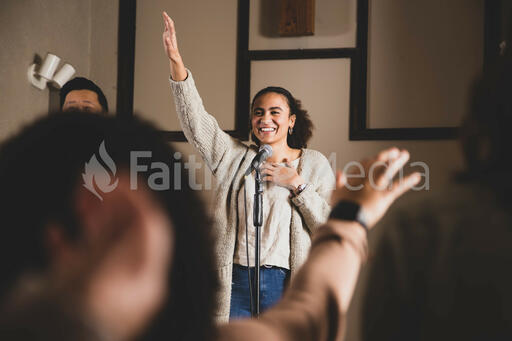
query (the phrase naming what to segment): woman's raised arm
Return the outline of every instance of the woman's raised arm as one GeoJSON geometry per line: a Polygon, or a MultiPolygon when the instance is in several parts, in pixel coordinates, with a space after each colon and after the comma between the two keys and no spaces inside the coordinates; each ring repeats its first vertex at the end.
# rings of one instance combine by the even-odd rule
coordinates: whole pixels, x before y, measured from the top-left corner
{"type": "Polygon", "coordinates": [[[236,165],[233,160],[242,158],[247,151],[247,147],[237,140],[226,133],[219,125],[216,119],[206,111],[201,98],[196,88],[192,73],[186,69],[178,48],[174,21],[163,11],[163,17],[165,28],[162,36],[164,49],[170,62],[170,71],[171,75],[170,84],[176,107],[176,113],[183,131],[188,142],[194,146],[215,176],[220,181],[225,181],[227,177],[234,173],[229,170],[236,165]]]}

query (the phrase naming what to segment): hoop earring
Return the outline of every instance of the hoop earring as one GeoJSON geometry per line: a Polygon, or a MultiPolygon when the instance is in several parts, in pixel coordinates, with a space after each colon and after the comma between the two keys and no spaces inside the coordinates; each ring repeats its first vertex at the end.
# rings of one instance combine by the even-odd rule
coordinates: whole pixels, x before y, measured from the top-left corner
{"type": "Polygon", "coordinates": [[[293,127],[289,127],[288,131],[289,135],[292,135],[293,133],[293,127]]]}

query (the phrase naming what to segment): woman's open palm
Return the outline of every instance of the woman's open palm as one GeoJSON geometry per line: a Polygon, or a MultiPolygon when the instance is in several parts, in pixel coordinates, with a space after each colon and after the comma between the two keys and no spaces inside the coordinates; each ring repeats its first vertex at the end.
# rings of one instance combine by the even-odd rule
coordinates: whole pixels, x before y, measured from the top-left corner
{"type": "Polygon", "coordinates": [[[177,42],[175,26],[174,25],[174,21],[170,18],[166,12],[162,12],[165,28],[163,34],[163,43],[164,49],[169,59],[173,60],[179,56],[178,46],[177,42]]]}

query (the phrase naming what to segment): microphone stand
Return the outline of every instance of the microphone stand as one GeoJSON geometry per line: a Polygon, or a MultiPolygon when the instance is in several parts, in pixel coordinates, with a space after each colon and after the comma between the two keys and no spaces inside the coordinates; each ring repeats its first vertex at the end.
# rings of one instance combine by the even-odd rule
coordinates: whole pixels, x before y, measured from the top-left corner
{"type": "Polygon", "coordinates": [[[261,229],[263,218],[263,200],[262,196],[263,192],[263,182],[261,177],[261,173],[259,167],[255,167],[255,192],[254,196],[253,217],[253,224],[255,228],[255,293],[256,291],[255,300],[255,312],[253,312],[253,316],[258,317],[260,313],[260,266],[261,258],[260,260],[261,243],[260,239],[261,233],[260,229],[261,229]]]}

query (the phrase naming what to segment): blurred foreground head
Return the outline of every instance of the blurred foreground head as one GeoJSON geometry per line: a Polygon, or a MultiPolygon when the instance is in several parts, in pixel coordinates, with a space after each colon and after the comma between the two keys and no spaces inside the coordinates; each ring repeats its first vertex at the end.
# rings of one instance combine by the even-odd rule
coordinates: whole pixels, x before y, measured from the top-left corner
{"type": "MultiPolygon", "coordinates": [[[[164,273],[167,290],[165,299],[143,338],[170,337],[181,340],[206,339],[212,335],[212,320],[217,279],[214,269],[213,245],[209,222],[202,204],[188,184],[188,174],[181,161],[174,158],[174,150],[162,139],[153,126],[137,119],[121,120],[112,117],[74,112],[53,114],[38,120],[0,146],[0,210],[3,226],[0,242],[0,297],[2,303],[27,278],[43,278],[66,272],[66,266],[72,267],[74,257],[93,257],[94,252],[87,252],[104,228],[113,225],[111,236],[125,238],[123,228],[135,224],[131,218],[139,210],[142,216],[151,210],[168,221],[161,226],[168,226],[173,240],[174,249],[168,252],[172,263],[164,273]],[[138,198],[148,198],[137,207],[138,198]],[[138,168],[134,169],[134,155],[139,155],[136,161],[138,168]],[[138,190],[132,189],[136,183],[138,190]]],[[[142,240],[133,251],[146,254],[147,240],[142,240]]],[[[129,256],[133,250],[125,250],[129,256]]]]}

